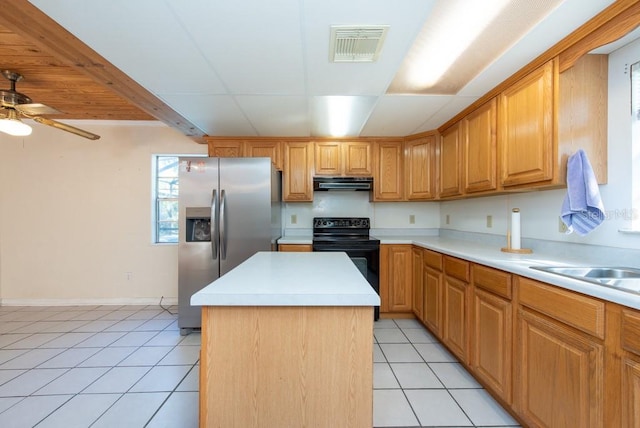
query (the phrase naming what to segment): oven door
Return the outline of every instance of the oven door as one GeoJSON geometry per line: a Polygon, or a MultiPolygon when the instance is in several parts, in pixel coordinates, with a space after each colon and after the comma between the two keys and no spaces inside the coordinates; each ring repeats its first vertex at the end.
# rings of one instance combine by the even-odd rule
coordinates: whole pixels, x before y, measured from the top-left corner
{"type": "MultiPolygon", "coordinates": [[[[332,244],[325,244],[313,243],[313,251],[324,252],[345,252],[367,280],[376,293],[379,295],[379,246],[363,246],[361,249],[354,246],[344,246],[332,244]]],[[[377,305],[374,312],[376,321],[379,317],[379,308],[377,305]]]]}

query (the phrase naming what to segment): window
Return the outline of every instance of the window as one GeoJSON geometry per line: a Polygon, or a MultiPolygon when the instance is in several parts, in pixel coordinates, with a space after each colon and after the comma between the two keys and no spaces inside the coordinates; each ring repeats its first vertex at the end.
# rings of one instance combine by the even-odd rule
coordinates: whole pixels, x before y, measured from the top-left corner
{"type": "Polygon", "coordinates": [[[179,189],[178,176],[178,164],[179,158],[175,155],[155,155],[153,158],[153,186],[154,200],[153,217],[154,229],[153,234],[155,243],[178,243],[178,193],[179,189]]]}
{"type": "Polygon", "coordinates": [[[632,203],[631,228],[634,230],[640,230],[640,220],[637,212],[640,207],[640,190],[639,186],[640,176],[640,62],[636,62],[630,66],[631,86],[631,104],[632,142],[631,146],[632,154],[632,177],[631,181],[632,191],[632,203]]]}

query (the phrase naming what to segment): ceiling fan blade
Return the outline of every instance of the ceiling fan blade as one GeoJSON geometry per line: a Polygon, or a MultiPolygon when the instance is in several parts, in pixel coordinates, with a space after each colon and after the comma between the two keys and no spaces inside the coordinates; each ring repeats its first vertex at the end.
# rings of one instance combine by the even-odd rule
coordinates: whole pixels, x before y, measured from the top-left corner
{"type": "Polygon", "coordinates": [[[37,117],[32,117],[33,120],[39,123],[69,132],[88,139],[95,140],[100,139],[100,136],[84,130],[60,122],[45,118],[35,116],[37,117]]]}
{"type": "Polygon", "coordinates": [[[28,116],[35,115],[61,114],[61,112],[56,109],[43,104],[37,103],[29,103],[27,104],[16,104],[14,107],[17,111],[28,116]]]}

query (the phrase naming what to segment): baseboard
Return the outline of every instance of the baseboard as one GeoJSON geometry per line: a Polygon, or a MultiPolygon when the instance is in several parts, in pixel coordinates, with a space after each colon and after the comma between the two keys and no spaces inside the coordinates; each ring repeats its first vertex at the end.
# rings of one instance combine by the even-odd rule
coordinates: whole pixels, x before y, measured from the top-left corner
{"type": "Polygon", "coordinates": [[[107,305],[111,306],[116,305],[123,306],[127,305],[146,306],[155,305],[170,306],[179,304],[177,297],[158,297],[156,298],[124,298],[66,299],[20,299],[4,298],[0,299],[0,306],[96,306],[107,305]]]}

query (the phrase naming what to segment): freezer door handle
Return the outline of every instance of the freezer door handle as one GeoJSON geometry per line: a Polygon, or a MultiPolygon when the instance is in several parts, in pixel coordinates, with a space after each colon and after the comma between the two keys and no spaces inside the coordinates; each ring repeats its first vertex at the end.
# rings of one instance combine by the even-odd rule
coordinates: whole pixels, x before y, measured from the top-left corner
{"type": "Polygon", "coordinates": [[[220,233],[220,245],[221,261],[226,259],[227,242],[226,219],[226,192],[222,188],[220,196],[220,227],[219,225],[220,233]]]}
{"type": "Polygon", "coordinates": [[[213,189],[212,193],[211,206],[211,212],[210,231],[211,241],[212,259],[215,260],[218,258],[218,241],[217,234],[218,228],[216,227],[218,214],[217,213],[217,190],[213,189]]]}

